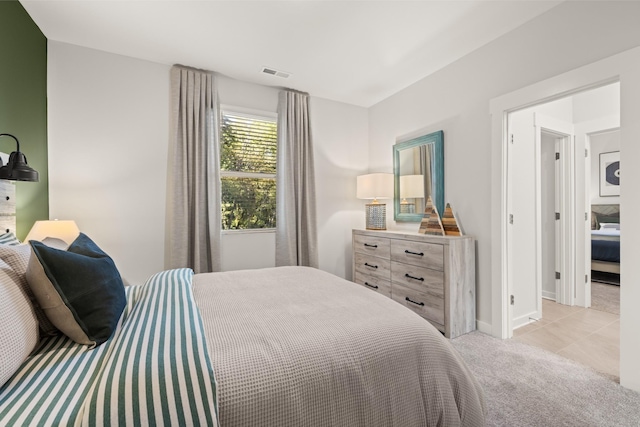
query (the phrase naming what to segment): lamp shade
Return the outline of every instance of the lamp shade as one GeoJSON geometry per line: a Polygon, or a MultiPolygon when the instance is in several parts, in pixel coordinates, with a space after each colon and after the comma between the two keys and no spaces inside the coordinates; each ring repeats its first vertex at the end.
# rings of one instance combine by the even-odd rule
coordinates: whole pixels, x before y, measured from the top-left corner
{"type": "Polygon", "coordinates": [[[400,177],[400,197],[404,199],[411,198],[424,198],[424,179],[423,175],[405,175],[400,177]]]}
{"type": "Polygon", "coordinates": [[[363,175],[357,177],[357,198],[362,199],[391,199],[394,195],[394,179],[393,174],[383,173],[375,173],[371,174],[363,175]]]}
{"type": "Polygon", "coordinates": [[[55,238],[62,240],[67,244],[71,244],[78,236],[80,232],[74,220],[43,220],[41,221],[36,221],[34,225],[29,232],[25,240],[26,241],[34,240],[35,241],[41,241],[48,237],[55,238]]]}
{"type": "Polygon", "coordinates": [[[6,165],[2,165],[2,161],[0,159],[0,179],[16,181],[24,181],[35,182],[39,181],[39,173],[27,165],[26,157],[20,150],[19,140],[14,136],[10,134],[6,134],[2,133],[0,137],[5,136],[13,138],[16,142],[16,151],[12,152],[6,165]]]}

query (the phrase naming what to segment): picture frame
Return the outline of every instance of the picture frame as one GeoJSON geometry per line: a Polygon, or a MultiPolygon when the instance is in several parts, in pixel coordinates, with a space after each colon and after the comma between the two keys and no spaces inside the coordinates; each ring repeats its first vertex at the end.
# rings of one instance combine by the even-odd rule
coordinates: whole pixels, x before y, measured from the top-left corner
{"type": "Polygon", "coordinates": [[[613,152],[600,153],[599,158],[600,165],[599,170],[599,181],[600,195],[601,197],[620,196],[620,153],[618,150],[613,152]]]}

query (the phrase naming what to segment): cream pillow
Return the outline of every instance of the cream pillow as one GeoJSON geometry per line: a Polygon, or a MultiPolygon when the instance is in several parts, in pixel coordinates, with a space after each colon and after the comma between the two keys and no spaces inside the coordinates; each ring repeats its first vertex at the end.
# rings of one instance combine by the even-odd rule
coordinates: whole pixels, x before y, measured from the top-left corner
{"type": "Polygon", "coordinates": [[[0,245],[0,259],[10,267],[12,271],[6,272],[30,300],[38,319],[40,328],[45,335],[55,335],[60,334],[58,330],[51,322],[40,307],[31,289],[28,284],[26,277],[26,272],[31,254],[31,248],[29,244],[22,244],[18,245],[0,245]]]}
{"type": "Polygon", "coordinates": [[[34,310],[24,289],[17,284],[11,276],[15,276],[12,269],[4,262],[0,260],[0,362],[0,387],[7,382],[33,350],[38,342],[38,321],[34,310]]]}

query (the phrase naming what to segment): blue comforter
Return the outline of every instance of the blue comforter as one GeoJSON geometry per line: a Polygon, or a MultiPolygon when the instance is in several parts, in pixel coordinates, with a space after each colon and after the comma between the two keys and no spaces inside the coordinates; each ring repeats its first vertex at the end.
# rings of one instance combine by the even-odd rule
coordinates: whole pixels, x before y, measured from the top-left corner
{"type": "Polygon", "coordinates": [[[592,260],[595,260],[620,263],[620,241],[600,240],[592,240],[592,260]]]}

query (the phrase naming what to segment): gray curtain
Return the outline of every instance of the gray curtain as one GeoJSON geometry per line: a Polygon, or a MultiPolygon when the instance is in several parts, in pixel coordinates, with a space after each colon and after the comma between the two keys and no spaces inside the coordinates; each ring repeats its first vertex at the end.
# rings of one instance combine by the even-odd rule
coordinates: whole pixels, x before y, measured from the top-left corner
{"type": "Polygon", "coordinates": [[[296,265],[318,267],[315,189],[313,152],[310,123],[308,94],[285,90],[279,93],[278,114],[277,193],[276,258],[276,266],[296,265]]]}
{"type": "Polygon", "coordinates": [[[213,73],[175,65],[171,70],[171,124],[167,219],[168,223],[167,244],[167,263],[169,268],[190,267],[197,273],[220,270],[220,238],[221,226],[219,148],[219,108],[213,73]]]}
{"type": "MultiPolygon", "coordinates": [[[[432,188],[432,181],[433,161],[434,157],[432,151],[433,144],[429,144],[418,147],[420,151],[420,156],[419,156],[421,164],[420,167],[420,173],[423,175],[424,183],[425,196],[423,200],[423,207],[424,205],[426,208],[427,198],[432,196],[432,200],[435,205],[435,200],[433,200],[432,188]]],[[[440,212],[438,213],[441,215],[444,213],[440,212]]]]}

